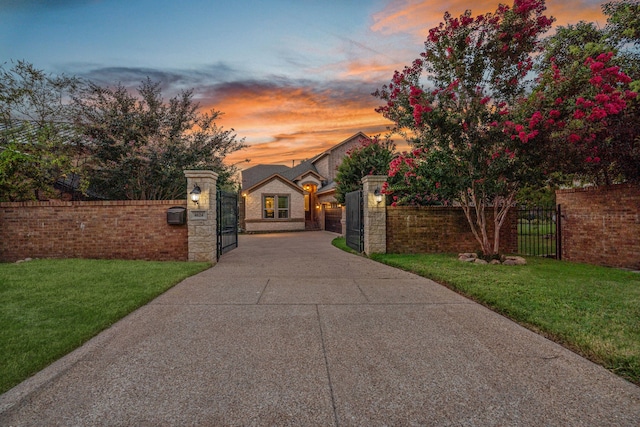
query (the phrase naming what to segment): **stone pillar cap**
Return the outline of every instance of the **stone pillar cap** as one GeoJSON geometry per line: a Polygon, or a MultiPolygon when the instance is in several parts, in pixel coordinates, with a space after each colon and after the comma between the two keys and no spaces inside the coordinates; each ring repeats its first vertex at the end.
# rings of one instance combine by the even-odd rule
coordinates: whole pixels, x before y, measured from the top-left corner
{"type": "Polygon", "coordinates": [[[212,171],[208,170],[185,170],[184,173],[185,177],[190,178],[201,178],[205,179],[208,178],[212,179],[217,180],[218,176],[218,174],[212,171]]]}

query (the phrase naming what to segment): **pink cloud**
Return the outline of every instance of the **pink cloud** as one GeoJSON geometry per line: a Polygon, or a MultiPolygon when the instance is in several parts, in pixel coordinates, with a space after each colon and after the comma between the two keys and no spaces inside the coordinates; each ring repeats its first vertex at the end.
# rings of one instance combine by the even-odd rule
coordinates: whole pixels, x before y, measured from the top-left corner
{"type": "MultiPolygon", "coordinates": [[[[370,30],[386,35],[401,33],[409,33],[422,40],[428,33],[429,29],[438,25],[442,20],[444,13],[448,11],[455,16],[462,14],[465,10],[470,9],[474,15],[482,14],[495,11],[499,2],[494,0],[479,0],[471,4],[466,0],[453,0],[438,2],[432,1],[393,0],[381,11],[372,15],[373,23],[370,30]]],[[[600,5],[588,0],[547,0],[547,14],[557,18],[556,25],[565,25],[575,23],[581,20],[604,22],[605,20],[601,12],[600,5]]],[[[504,2],[508,4],[513,2],[504,2]]]]}

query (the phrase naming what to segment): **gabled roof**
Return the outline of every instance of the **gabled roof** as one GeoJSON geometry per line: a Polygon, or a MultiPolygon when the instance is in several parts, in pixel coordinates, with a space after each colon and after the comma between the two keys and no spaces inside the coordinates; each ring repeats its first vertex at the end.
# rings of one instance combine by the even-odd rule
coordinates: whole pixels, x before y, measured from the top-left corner
{"type": "MultiPolygon", "coordinates": [[[[327,150],[307,160],[292,168],[284,165],[258,165],[242,171],[242,188],[248,191],[254,190],[257,185],[267,181],[277,175],[281,178],[287,180],[292,186],[296,186],[295,182],[301,179],[306,175],[310,173],[314,175],[321,181],[325,181],[329,178],[321,176],[315,166],[316,162],[323,157],[331,155],[333,151],[339,148],[343,145],[357,138],[370,138],[362,132],[358,132],[327,150]]],[[[332,190],[333,187],[326,189],[323,186],[322,191],[332,190]]]]}
{"type": "Polygon", "coordinates": [[[321,175],[318,172],[316,168],[311,161],[305,161],[281,174],[291,181],[296,181],[298,180],[308,173],[311,173],[315,175],[321,180],[323,179],[321,175]]]}
{"type": "Polygon", "coordinates": [[[326,185],[322,187],[322,188],[318,190],[317,195],[325,194],[326,193],[335,192],[336,184],[336,182],[335,181],[331,181],[326,185]]]}
{"type": "Polygon", "coordinates": [[[367,135],[360,131],[339,143],[333,146],[329,149],[324,152],[317,155],[310,160],[313,164],[323,157],[331,154],[335,150],[341,146],[351,141],[356,138],[361,138],[370,139],[367,135]]]}
{"type": "Polygon", "coordinates": [[[279,180],[285,184],[289,186],[295,190],[301,193],[303,192],[303,189],[298,186],[286,178],[277,173],[265,178],[261,181],[256,183],[252,186],[243,190],[248,193],[252,192],[274,180],[279,180]]]}
{"type": "Polygon", "coordinates": [[[258,183],[275,174],[282,174],[291,168],[283,165],[257,165],[250,168],[242,171],[242,189],[248,189],[254,187],[258,183]]]}

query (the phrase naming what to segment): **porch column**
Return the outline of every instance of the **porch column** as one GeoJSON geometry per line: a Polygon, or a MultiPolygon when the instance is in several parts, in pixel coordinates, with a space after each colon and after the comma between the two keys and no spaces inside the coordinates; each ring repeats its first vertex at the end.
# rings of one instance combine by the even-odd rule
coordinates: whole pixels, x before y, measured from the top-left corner
{"type": "Polygon", "coordinates": [[[385,176],[368,175],[362,179],[363,187],[363,196],[364,248],[364,252],[368,255],[374,253],[386,253],[386,207],[385,198],[383,195],[381,201],[377,202],[375,194],[377,189],[379,193],[387,177],[385,176]]]}
{"type": "Polygon", "coordinates": [[[186,170],[184,173],[187,180],[187,187],[186,191],[187,199],[188,248],[188,260],[192,261],[216,263],[217,259],[216,213],[217,207],[217,203],[216,199],[217,193],[216,187],[218,174],[212,171],[200,170],[186,170]],[[197,203],[192,201],[191,193],[196,185],[200,188],[200,197],[197,203]]]}

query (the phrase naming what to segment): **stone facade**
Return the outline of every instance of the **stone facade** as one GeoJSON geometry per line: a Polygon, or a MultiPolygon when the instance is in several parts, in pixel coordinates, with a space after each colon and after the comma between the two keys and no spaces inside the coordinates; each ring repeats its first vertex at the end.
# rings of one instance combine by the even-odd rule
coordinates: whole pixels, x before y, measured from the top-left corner
{"type": "Polygon", "coordinates": [[[217,200],[217,179],[218,175],[214,172],[201,170],[188,170],[184,172],[187,182],[187,195],[188,237],[188,260],[215,263],[217,260],[217,226],[216,222],[217,200]],[[196,185],[201,189],[200,197],[197,203],[192,201],[190,195],[196,185]]]}
{"type": "Polygon", "coordinates": [[[362,178],[363,188],[363,204],[364,212],[363,216],[364,226],[364,251],[367,255],[374,253],[387,253],[386,223],[386,210],[384,198],[378,203],[375,193],[380,191],[387,177],[385,176],[370,176],[362,178]]]}
{"type": "Polygon", "coordinates": [[[34,258],[76,258],[166,260],[188,260],[188,231],[186,225],[167,225],[167,210],[172,207],[186,207],[186,200],[167,201],[94,201],[64,202],[59,201],[39,202],[0,203],[0,261],[11,262],[29,257],[34,258]]]}
{"type": "Polygon", "coordinates": [[[561,206],[562,222],[562,259],[599,265],[640,270],[640,186],[623,184],[621,185],[562,190],[556,191],[556,203],[561,206]]]}
{"type": "Polygon", "coordinates": [[[245,231],[250,232],[290,231],[305,230],[305,203],[303,189],[277,178],[277,177],[266,182],[262,185],[244,196],[244,221],[245,231]],[[285,195],[289,197],[289,218],[285,219],[263,219],[263,197],[266,195],[285,195]]]}

